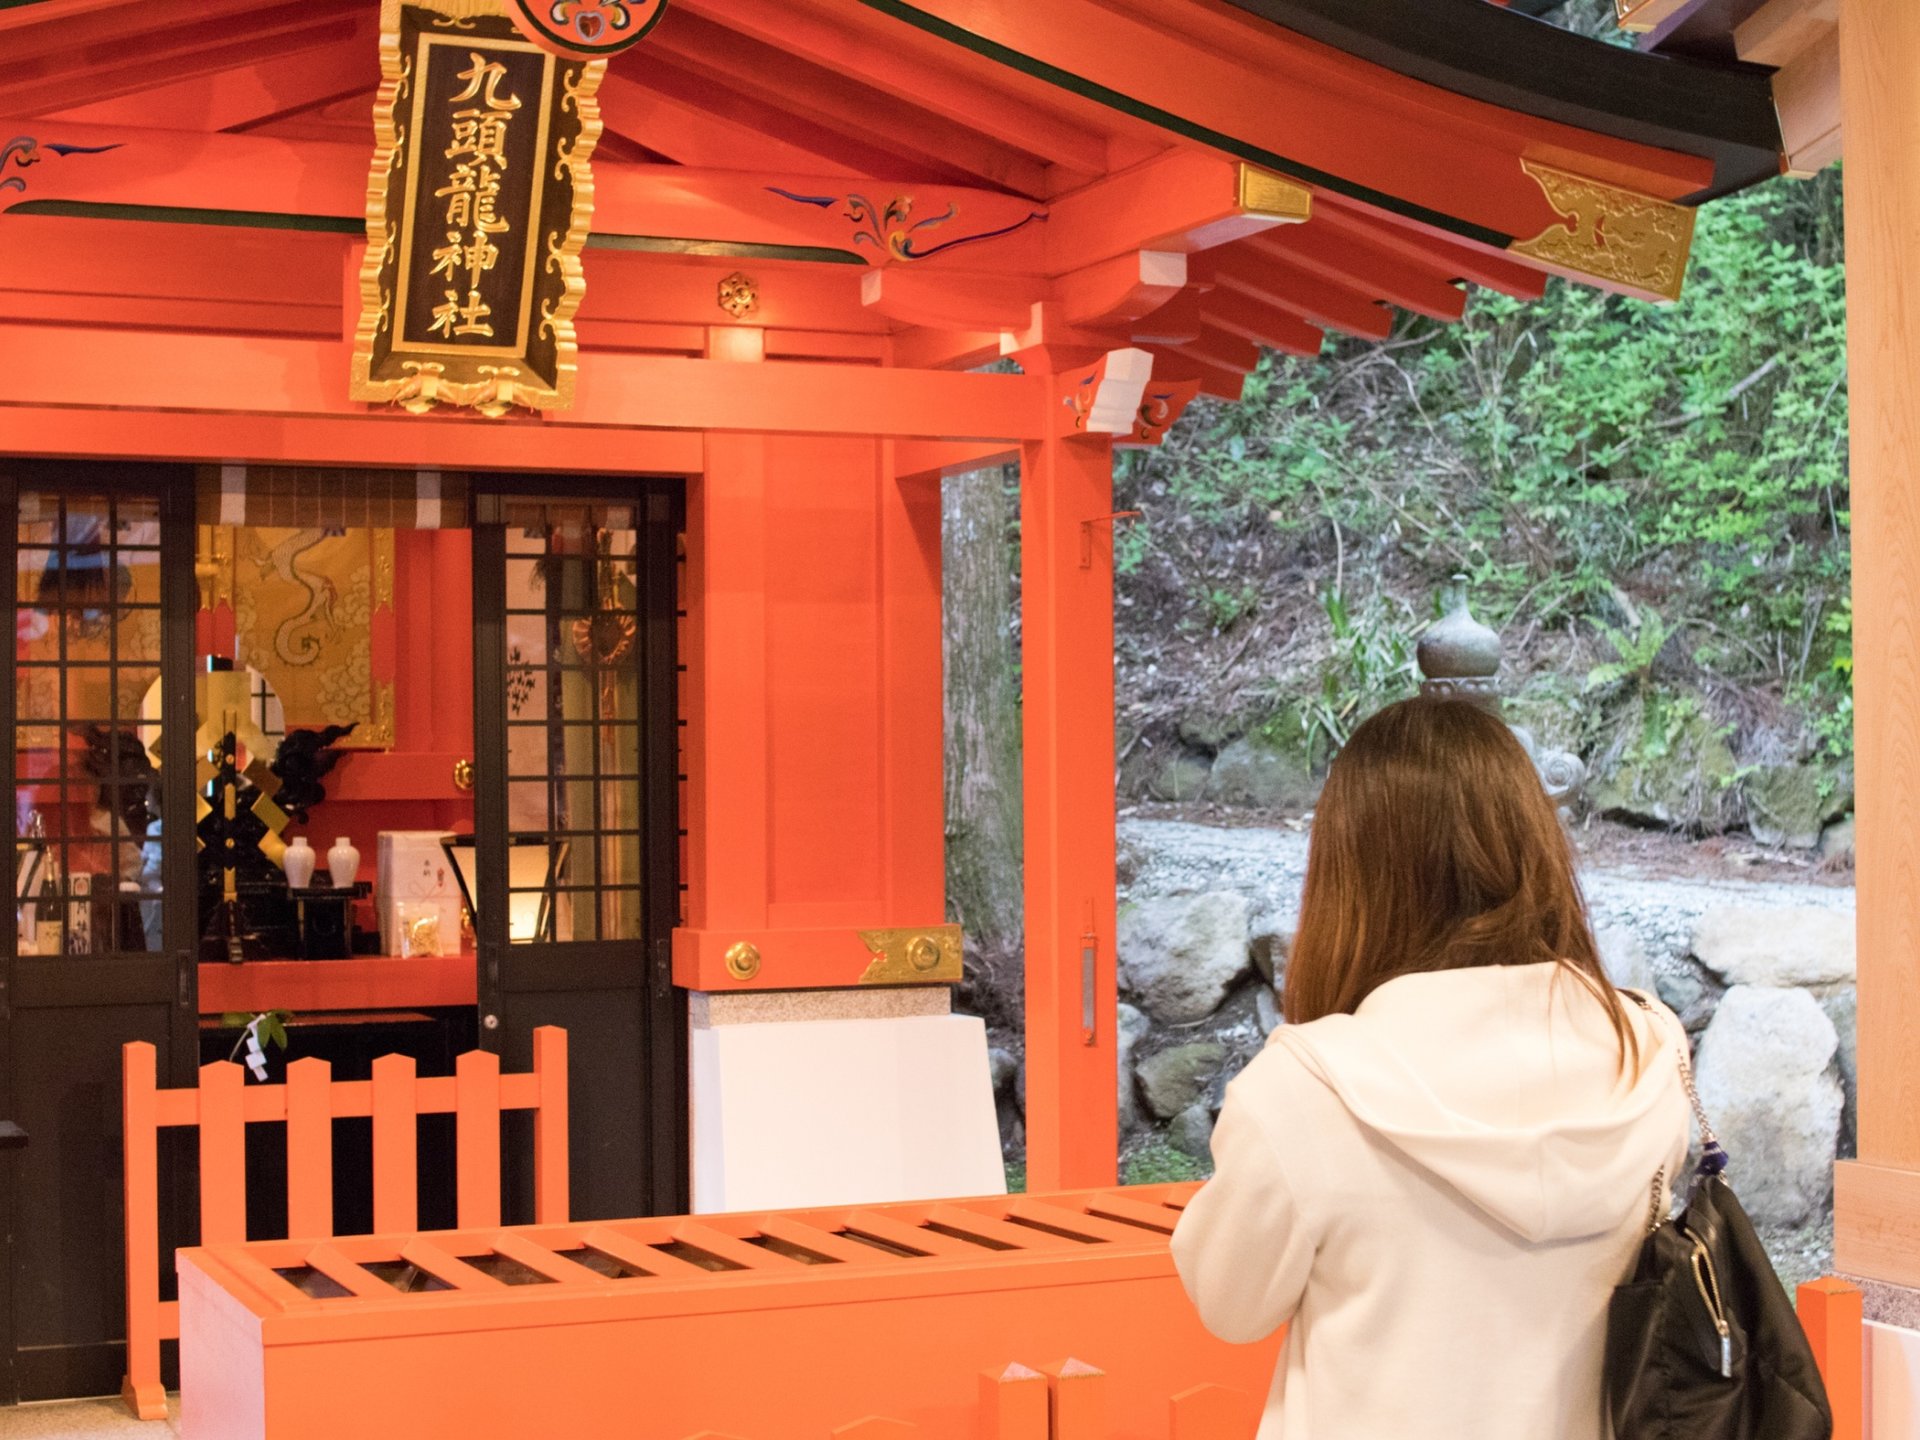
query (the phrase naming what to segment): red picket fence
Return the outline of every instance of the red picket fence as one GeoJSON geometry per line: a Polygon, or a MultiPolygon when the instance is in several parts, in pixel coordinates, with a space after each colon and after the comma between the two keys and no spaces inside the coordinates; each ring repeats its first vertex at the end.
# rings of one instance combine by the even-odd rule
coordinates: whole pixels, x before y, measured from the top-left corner
{"type": "Polygon", "coordinates": [[[1800,1284],[1797,1293],[1797,1313],[1812,1348],[1826,1387],[1834,1418],[1832,1440],[1862,1440],[1865,1428],[1863,1295],[1857,1287],[1836,1277],[1830,1276],[1800,1284]]]}
{"type": "Polygon", "coordinates": [[[335,1118],[371,1117],[373,1138],[373,1218],[377,1233],[412,1233],[418,1229],[417,1118],[425,1113],[455,1115],[458,1219],[461,1227],[497,1227],[501,1221],[501,1114],[509,1109],[534,1111],[534,1210],[537,1223],[565,1223],[569,1214],[568,1167],[567,1039],[565,1030],[545,1026],[534,1032],[534,1067],[527,1073],[501,1075],[498,1055],[475,1050],[459,1057],[452,1077],[417,1077],[412,1058],[391,1054],[374,1061],[371,1080],[334,1082],[328,1062],[309,1058],[288,1065],[286,1084],[247,1085],[241,1065],[221,1061],[202,1066],[197,1088],[159,1089],[155,1047],[143,1041],[123,1046],[123,1085],[128,1367],[121,1394],[132,1413],[143,1419],[165,1418],[166,1400],[160,1374],[162,1340],[179,1337],[179,1303],[162,1301],[158,1208],[158,1133],[162,1127],[198,1127],[201,1245],[242,1243],[246,1237],[245,1126],[282,1120],[286,1128],[288,1238],[319,1239],[333,1237],[333,1125],[335,1118]]]}

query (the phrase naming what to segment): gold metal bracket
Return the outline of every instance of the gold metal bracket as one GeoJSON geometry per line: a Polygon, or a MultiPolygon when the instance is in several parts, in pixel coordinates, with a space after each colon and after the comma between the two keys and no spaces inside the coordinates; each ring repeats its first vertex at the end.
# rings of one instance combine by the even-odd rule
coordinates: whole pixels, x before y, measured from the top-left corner
{"type": "Polygon", "coordinates": [[[1310,219],[1312,208],[1312,191],[1296,182],[1246,163],[1240,163],[1237,177],[1237,204],[1242,214],[1281,222],[1300,223],[1310,219]]]}
{"type": "Polygon", "coordinates": [[[1655,299],[1676,300],[1681,292],[1695,225],[1695,210],[1523,159],[1522,169],[1538,183],[1548,203],[1563,219],[1531,239],[1511,244],[1510,253],[1530,257],[1575,277],[1655,299]]]}
{"type": "Polygon", "coordinates": [[[861,931],[860,940],[875,957],[859,978],[861,985],[945,983],[959,982],[963,974],[961,928],[955,924],[946,926],[861,931]]]}

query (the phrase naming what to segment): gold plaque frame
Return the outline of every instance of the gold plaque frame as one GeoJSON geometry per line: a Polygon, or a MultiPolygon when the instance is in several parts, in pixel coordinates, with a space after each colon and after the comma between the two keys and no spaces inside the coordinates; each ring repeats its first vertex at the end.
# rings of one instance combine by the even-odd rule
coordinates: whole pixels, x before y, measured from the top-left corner
{"type": "MultiPolygon", "coordinates": [[[[543,302],[514,347],[424,347],[418,342],[397,343],[406,317],[396,312],[398,268],[412,259],[402,247],[400,218],[411,217],[405,191],[413,177],[413,88],[427,79],[414,73],[414,57],[404,52],[403,11],[414,11],[456,39],[483,18],[513,25],[504,0],[382,0],[380,34],[381,81],[375,105],[376,144],[370,168],[366,212],[367,252],[360,271],[361,313],[354,340],[349,395],[353,400],[396,404],[416,415],[443,405],[471,408],[492,418],[515,410],[564,410],[573,405],[578,357],[574,320],[586,288],[581,258],[594,211],[591,157],[604,129],[596,96],[607,62],[555,60],[550,68],[560,110],[578,115],[578,137],[553,140],[543,132],[534,159],[546,174],[535,174],[532,207],[535,222],[520,239],[528,285],[539,270],[560,278],[556,297],[543,302]],[[544,222],[546,176],[571,185],[571,209],[564,235],[544,222]],[[535,336],[553,340],[552,382],[528,369],[535,336]]],[[[515,33],[511,40],[489,34],[489,47],[533,49],[515,33]]],[[[542,93],[543,117],[552,97],[542,93]]]]}

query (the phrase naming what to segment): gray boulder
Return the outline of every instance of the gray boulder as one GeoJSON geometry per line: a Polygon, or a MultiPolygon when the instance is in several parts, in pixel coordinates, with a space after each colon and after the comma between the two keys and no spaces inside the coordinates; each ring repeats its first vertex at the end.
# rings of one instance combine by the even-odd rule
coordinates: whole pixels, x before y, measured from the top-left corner
{"type": "Polygon", "coordinates": [[[1139,1063],[1136,1072],[1146,1102],[1153,1114],[1162,1119],[1170,1119],[1202,1101],[1210,1085],[1226,1061],[1227,1048],[1218,1042],[1200,1041],[1173,1047],[1150,1056],[1139,1063]]]}
{"type": "Polygon", "coordinates": [[[1739,985],[1726,992],[1700,1044],[1695,1064],[1700,1097],[1731,1158],[1731,1173],[1744,1208],[1757,1224],[1799,1225],[1820,1215],[1830,1194],[1842,1112],[1842,1087],[1829,1068],[1839,1045],[1834,1024],[1806,991],[1739,985]]]}
{"type": "Polygon", "coordinates": [[[1255,993],[1255,1013],[1260,1032],[1263,1037],[1271,1034],[1281,1023],[1279,1006],[1276,992],[1273,988],[1263,984],[1257,987],[1255,993]]]}
{"type": "Polygon", "coordinates": [[[1843,1111],[1841,1133],[1841,1153],[1850,1156],[1854,1153],[1857,1131],[1857,994],[1854,986],[1840,986],[1821,999],[1822,1008],[1834,1025],[1837,1036],[1836,1064],[1843,1092],[1843,1111]]]}
{"type": "Polygon", "coordinates": [[[1844,813],[1851,803],[1851,793],[1843,778],[1827,768],[1796,764],[1759,766],[1745,779],[1750,831],[1759,843],[1809,851],[1820,846],[1825,823],[1836,814],[1844,813]]]}
{"type": "Polygon", "coordinates": [[[1211,755],[1220,752],[1238,733],[1234,720],[1229,716],[1203,711],[1196,711],[1184,716],[1177,725],[1177,733],[1181,741],[1191,749],[1211,755]]]}
{"type": "Polygon", "coordinates": [[[1699,1031],[1709,1023],[1721,992],[1719,985],[1710,982],[1696,961],[1682,957],[1670,968],[1659,970],[1655,977],[1655,987],[1661,999],[1673,1010],[1688,1031],[1699,1031]]]}
{"type": "Polygon", "coordinates": [[[1304,756],[1290,750],[1278,748],[1252,738],[1243,738],[1232,742],[1219,752],[1213,766],[1207,797],[1223,804],[1264,809],[1304,809],[1313,806],[1321,788],[1304,756]]]}
{"type": "MultiPolygon", "coordinates": [[[[1721,727],[1712,720],[1704,696],[1685,692],[1666,701],[1674,717],[1668,744],[1656,750],[1638,745],[1616,746],[1616,754],[1604,759],[1586,794],[1599,813],[1636,822],[1716,832],[1727,828],[1734,818],[1733,783],[1740,769],[1721,727]]],[[[1635,717],[1623,734],[1639,734],[1644,727],[1644,717],[1635,717]]]]}
{"type": "Polygon", "coordinates": [[[1850,816],[1829,826],[1821,837],[1819,852],[1822,863],[1828,867],[1849,868],[1854,867],[1856,856],[1856,821],[1850,816]]]}
{"type": "Polygon", "coordinates": [[[1210,1140],[1214,1125],[1214,1117],[1205,1102],[1188,1107],[1172,1120],[1167,1133],[1168,1142],[1173,1149],[1196,1159],[1210,1159],[1210,1140]]]}
{"type": "Polygon", "coordinates": [[[1170,802],[1193,801],[1200,799],[1207,788],[1213,767],[1206,758],[1186,751],[1178,751],[1168,756],[1150,771],[1145,786],[1149,798],[1170,802]]]}
{"type": "Polygon", "coordinates": [[[1000,1095],[1009,1091],[1019,1070],[1019,1060],[1009,1049],[993,1047],[988,1051],[989,1071],[994,1093],[1000,1095]]]}
{"type": "Polygon", "coordinates": [[[1133,1056],[1139,1042],[1148,1033],[1151,1023],[1145,1013],[1131,1004],[1122,1001],[1118,1006],[1116,1045],[1118,1064],[1119,1127],[1123,1134],[1138,1127],[1141,1123],[1140,1102],[1133,1071],[1133,1056]]]}
{"type": "Polygon", "coordinates": [[[1595,938],[1603,968],[1616,988],[1644,991],[1657,989],[1657,977],[1645,946],[1634,932],[1620,926],[1603,926],[1596,931],[1595,938]]]}
{"type": "Polygon", "coordinates": [[[1248,936],[1249,903],[1243,894],[1218,891],[1198,895],[1144,900],[1125,907],[1120,914],[1118,938],[1120,987],[1133,997],[1159,1022],[1181,1024],[1201,1020],[1215,1011],[1251,964],[1248,936]]]}
{"type": "Polygon", "coordinates": [[[1846,911],[1813,907],[1757,907],[1727,906],[1706,911],[1695,924],[1691,953],[1729,985],[1800,986],[1852,983],[1856,972],[1855,917],[1846,911]]]}
{"type": "Polygon", "coordinates": [[[1290,907],[1269,898],[1254,914],[1249,926],[1249,936],[1253,960],[1263,979],[1270,984],[1278,984],[1284,977],[1286,961],[1297,927],[1297,917],[1290,907]]]}

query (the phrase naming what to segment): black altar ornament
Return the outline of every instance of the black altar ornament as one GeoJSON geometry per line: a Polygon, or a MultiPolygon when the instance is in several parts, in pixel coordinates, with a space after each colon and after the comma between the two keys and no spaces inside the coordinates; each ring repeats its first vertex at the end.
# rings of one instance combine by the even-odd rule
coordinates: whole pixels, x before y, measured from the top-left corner
{"type": "Polygon", "coordinates": [[[311,807],[324,801],[326,792],[320,782],[338,763],[340,752],[333,747],[356,729],[356,724],[326,726],[318,730],[298,729],[287,732],[278,746],[270,770],[282,782],[276,801],[291,820],[304,826],[309,823],[311,807]]]}

